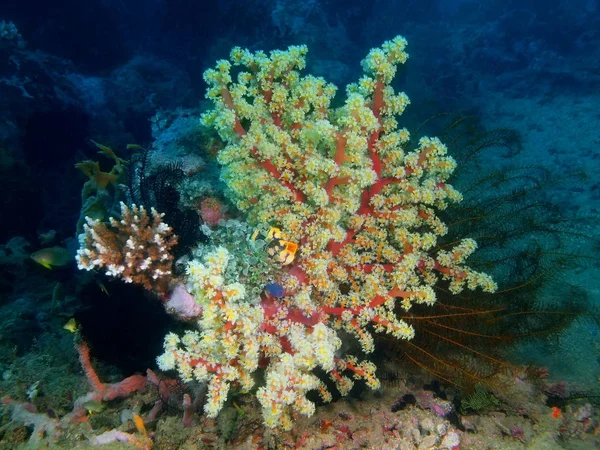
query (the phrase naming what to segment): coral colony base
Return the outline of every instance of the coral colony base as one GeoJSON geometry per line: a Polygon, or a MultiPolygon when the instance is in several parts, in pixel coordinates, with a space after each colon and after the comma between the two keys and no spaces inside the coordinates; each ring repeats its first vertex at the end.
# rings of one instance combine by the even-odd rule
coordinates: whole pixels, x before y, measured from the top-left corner
{"type": "Polygon", "coordinates": [[[342,395],[349,393],[355,380],[364,380],[372,389],[380,386],[374,363],[342,352],[342,336],[354,336],[366,355],[374,351],[374,334],[386,333],[398,339],[412,340],[415,330],[397,316],[398,311],[409,311],[414,303],[432,305],[436,300],[434,288],[441,283],[454,293],[478,288],[491,293],[497,288],[490,276],[471,270],[464,262],[476,249],[476,242],[467,238],[448,250],[437,249],[436,242],[448,229],[436,214],[462,197],[447,181],[456,165],[438,138],[421,138],[417,146],[409,147],[409,131],[399,127],[396,119],[410,102],[404,93],[396,94],[390,85],[398,64],[407,61],[406,40],[399,36],[372,50],[362,62],[364,77],[347,87],[345,104],[337,109],[330,106],[337,88],[319,77],[301,74],[308,49],[302,45],[268,54],[233,48],[229,61],[222,60],[204,74],[213,108],[203,116],[203,123],[217,132],[224,145],[217,155],[230,198],[243,213],[248,224],[230,221],[205,230],[212,242],[197,248],[187,266],[184,281],[171,276],[169,251],[175,240],[154,210],[151,219],[143,208],[123,206],[123,218],[106,225],[89,221],[80,239],[79,266],[84,269],[104,268],[107,273],[164,293],[166,279],[172,291],[171,312],[195,321],[196,327],[179,336],[173,333],[166,335],[163,354],[157,359],[160,370],[176,370],[184,381],[194,380],[209,385],[204,413],[215,418],[233,388],[248,393],[257,383],[255,372],[264,367],[264,377],[256,391],[267,427],[291,429],[293,412],[311,416],[316,407],[305,395],[316,390],[326,402],[332,395],[312,370],[319,368],[327,373],[342,395]],[[262,228],[261,233],[240,232],[262,228]]]}

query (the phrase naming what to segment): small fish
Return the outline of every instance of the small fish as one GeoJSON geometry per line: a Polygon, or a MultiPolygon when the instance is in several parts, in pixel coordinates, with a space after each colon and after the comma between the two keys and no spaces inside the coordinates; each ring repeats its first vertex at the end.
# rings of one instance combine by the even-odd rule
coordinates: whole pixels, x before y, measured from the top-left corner
{"type": "Polygon", "coordinates": [[[72,333],[78,331],[79,327],[79,325],[75,318],[70,318],[65,324],[62,328],[72,333]]]}
{"type": "Polygon", "coordinates": [[[145,428],[144,422],[140,415],[134,413],[133,417],[133,421],[137,430],[145,436],[147,436],[146,426],[145,428]]]}
{"type": "Polygon", "coordinates": [[[127,144],[126,148],[129,150],[143,150],[145,149],[141,146],[137,144],[127,144]]]}
{"type": "Polygon", "coordinates": [[[279,298],[284,296],[285,290],[280,284],[273,282],[267,284],[264,288],[266,292],[274,297],[279,298]]]}
{"type": "Polygon", "coordinates": [[[73,258],[69,252],[65,248],[56,246],[54,247],[46,248],[36,251],[29,256],[35,261],[48,269],[52,269],[52,267],[63,267],[69,264],[73,258]]]}
{"type": "Polygon", "coordinates": [[[273,241],[267,251],[270,256],[278,262],[283,265],[288,265],[292,263],[295,258],[296,253],[298,248],[298,244],[282,239],[278,239],[273,241]]]}
{"type": "Polygon", "coordinates": [[[552,408],[552,413],[551,413],[553,418],[556,419],[560,418],[562,416],[562,412],[560,408],[556,406],[555,406],[553,407],[552,408]]]}
{"type": "Polygon", "coordinates": [[[100,402],[100,401],[92,399],[87,401],[82,405],[87,411],[90,414],[102,412],[105,408],[105,405],[100,402]]]}
{"type": "Polygon", "coordinates": [[[96,282],[100,290],[108,296],[110,296],[110,294],[108,290],[104,284],[101,280],[96,280],[96,282]]]}
{"type": "Polygon", "coordinates": [[[290,241],[283,240],[279,240],[279,244],[283,247],[279,252],[278,257],[278,261],[283,265],[288,265],[292,263],[295,258],[296,253],[299,245],[290,241]]]}
{"type": "Polygon", "coordinates": [[[252,241],[260,240],[264,240],[268,242],[268,247],[267,251],[268,255],[282,265],[288,265],[293,262],[298,248],[298,244],[287,240],[279,228],[271,227],[266,235],[259,230],[256,230],[251,237],[252,241]]]}

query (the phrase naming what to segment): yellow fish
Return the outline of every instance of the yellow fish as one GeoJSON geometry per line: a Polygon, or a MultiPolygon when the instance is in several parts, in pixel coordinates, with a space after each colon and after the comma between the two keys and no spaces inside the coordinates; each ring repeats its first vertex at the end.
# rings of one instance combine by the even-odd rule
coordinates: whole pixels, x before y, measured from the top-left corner
{"type": "Polygon", "coordinates": [[[133,421],[137,430],[145,436],[147,436],[147,432],[145,427],[144,422],[140,415],[134,413],[133,417],[133,421]]]}
{"type": "Polygon", "coordinates": [[[79,328],[79,324],[77,322],[74,318],[70,318],[63,327],[63,329],[70,331],[72,333],[76,332],[79,328]]]}
{"type": "Polygon", "coordinates": [[[268,255],[282,265],[289,265],[294,261],[296,253],[298,249],[298,244],[288,241],[279,228],[271,227],[266,235],[260,230],[256,230],[251,237],[251,240],[255,241],[260,239],[264,239],[269,243],[267,251],[268,255]]]}
{"type": "Polygon", "coordinates": [[[296,253],[298,248],[298,244],[282,239],[276,239],[271,245],[267,252],[271,257],[282,265],[289,265],[294,261],[296,253]]]}
{"type": "Polygon", "coordinates": [[[105,405],[100,402],[100,401],[92,399],[93,400],[89,400],[82,405],[87,411],[90,414],[102,412],[105,409],[105,405]]]}
{"type": "Polygon", "coordinates": [[[46,248],[36,251],[29,256],[35,261],[48,269],[52,269],[52,267],[61,267],[65,266],[71,262],[72,258],[71,254],[64,248],[56,246],[54,247],[46,248]]]}

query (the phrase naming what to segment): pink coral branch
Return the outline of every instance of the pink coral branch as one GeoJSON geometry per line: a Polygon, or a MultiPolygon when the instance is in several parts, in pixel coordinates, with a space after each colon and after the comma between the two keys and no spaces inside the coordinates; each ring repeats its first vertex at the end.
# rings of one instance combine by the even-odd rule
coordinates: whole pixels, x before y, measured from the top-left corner
{"type": "Polygon", "coordinates": [[[89,345],[85,341],[81,341],[76,347],[79,355],[79,360],[88,381],[92,390],[97,393],[101,398],[106,390],[106,386],[101,382],[91,363],[90,352],[89,345]]]}
{"type": "Polygon", "coordinates": [[[80,362],[92,391],[77,399],[75,402],[73,411],[64,417],[70,422],[78,422],[85,418],[87,412],[84,406],[86,402],[91,400],[100,401],[110,401],[119,398],[127,397],[136,392],[145,390],[146,384],[146,377],[139,375],[135,375],[128,377],[117,383],[102,383],[91,362],[89,345],[83,341],[76,345],[80,362]]]}

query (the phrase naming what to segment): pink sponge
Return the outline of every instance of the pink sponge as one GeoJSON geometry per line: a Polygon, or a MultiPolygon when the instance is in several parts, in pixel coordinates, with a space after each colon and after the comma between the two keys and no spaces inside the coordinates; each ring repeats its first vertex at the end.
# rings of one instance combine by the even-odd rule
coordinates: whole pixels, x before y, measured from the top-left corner
{"type": "Polygon", "coordinates": [[[188,320],[199,316],[202,312],[202,307],[196,302],[194,298],[186,289],[183,285],[178,284],[171,293],[170,296],[165,305],[166,310],[182,320],[188,320]]]}

